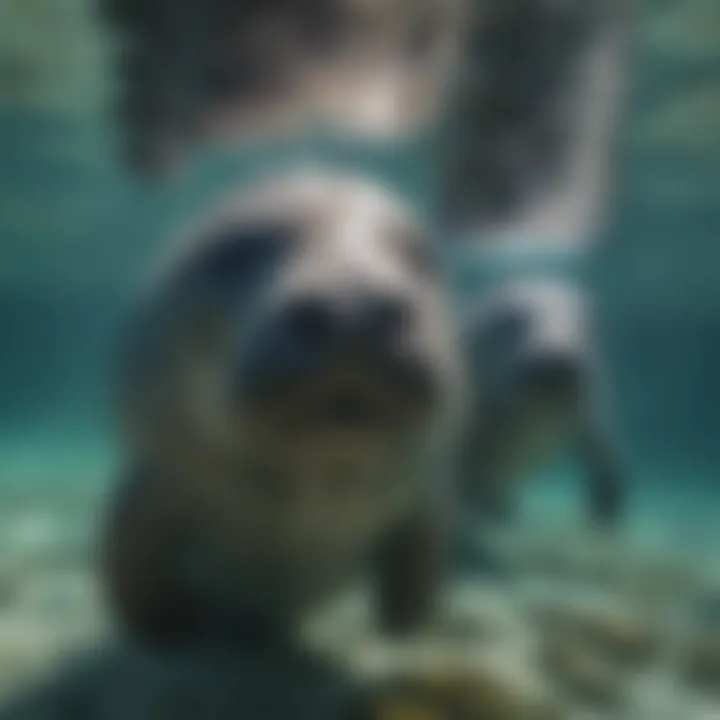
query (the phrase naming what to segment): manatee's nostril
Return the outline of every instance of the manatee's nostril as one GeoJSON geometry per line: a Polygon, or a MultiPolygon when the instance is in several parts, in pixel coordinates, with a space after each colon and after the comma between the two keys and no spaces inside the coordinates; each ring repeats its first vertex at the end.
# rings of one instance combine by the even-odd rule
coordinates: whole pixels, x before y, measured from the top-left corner
{"type": "Polygon", "coordinates": [[[285,309],[283,319],[284,327],[295,342],[316,347],[329,343],[339,346],[348,343],[365,347],[389,348],[407,328],[411,311],[410,304],[402,298],[376,293],[367,293],[348,298],[312,296],[297,299],[285,309]]]}
{"type": "Polygon", "coordinates": [[[336,328],[336,311],[330,302],[318,297],[308,297],[293,302],[285,312],[284,323],[287,330],[295,340],[306,342],[317,342],[325,340],[332,335],[336,328]]]}
{"type": "Polygon", "coordinates": [[[334,340],[337,323],[333,313],[333,307],[320,297],[300,298],[285,306],[277,315],[267,322],[243,351],[237,365],[237,393],[247,401],[283,391],[319,369],[334,340]]]}
{"type": "MultiPolygon", "coordinates": [[[[303,385],[320,380],[326,371],[344,362],[354,371],[363,366],[361,373],[374,373],[388,380],[390,387],[403,389],[417,397],[426,396],[427,370],[416,372],[413,355],[403,341],[411,318],[411,304],[404,298],[377,292],[367,293],[353,292],[343,294],[321,293],[298,296],[282,305],[278,312],[262,327],[242,351],[237,364],[237,395],[245,402],[259,402],[270,397],[281,398],[287,393],[302,392],[303,385]]],[[[333,412],[348,418],[363,415],[366,411],[362,402],[359,407],[353,399],[342,398],[333,412]]]]}
{"type": "Polygon", "coordinates": [[[358,323],[363,333],[381,343],[396,341],[406,330],[410,322],[411,310],[410,304],[400,297],[378,295],[366,297],[358,303],[358,323]]]}

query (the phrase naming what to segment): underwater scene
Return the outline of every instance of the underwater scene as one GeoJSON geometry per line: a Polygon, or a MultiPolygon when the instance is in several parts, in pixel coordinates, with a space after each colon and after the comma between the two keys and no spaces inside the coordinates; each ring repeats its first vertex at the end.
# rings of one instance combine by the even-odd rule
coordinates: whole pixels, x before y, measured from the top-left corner
{"type": "MultiPolygon", "coordinates": [[[[200,101],[211,143],[186,156],[172,179],[144,176],[126,161],[129,126],[148,166],[171,133],[151,112],[178,120],[190,102],[162,73],[226,47],[233,4],[242,24],[249,2],[203,2],[206,43],[169,48],[167,27],[194,3],[106,1],[137,19],[135,42],[148,44],[131,82],[113,67],[111,36],[93,0],[0,0],[0,718],[145,719],[377,716],[379,720],[551,720],[720,720],[720,4],[715,0],[641,0],[629,8],[616,117],[598,155],[611,167],[593,229],[543,227],[538,236],[574,234],[578,242],[492,249],[497,226],[531,237],[535,225],[518,223],[527,188],[550,187],[549,174],[504,189],[505,158],[473,146],[502,147],[513,121],[460,113],[460,127],[440,121],[418,134],[403,128],[389,143],[321,129],[298,137],[276,132],[263,114],[252,120],[270,134],[246,144],[221,142],[241,123],[227,99],[233,80],[210,62],[201,68],[216,83],[200,101]],[[176,493],[209,528],[209,546],[239,544],[199,574],[230,626],[215,631],[256,641],[265,620],[304,614],[302,635],[320,653],[311,662],[278,652],[213,654],[205,647],[167,659],[115,641],[117,614],[97,569],[117,484],[140,454],[187,481],[176,493]],[[458,487],[459,502],[444,516],[453,556],[432,630],[395,643],[376,631],[365,584],[325,592],[390,525],[421,476],[434,473],[440,485],[458,487]],[[117,418],[117,377],[131,314],[159,258],[168,256],[168,282],[159,274],[160,297],[133,355],[121,422],[117,418]],[[345,302],[366,325],[349,343],[347,368],[323,345],[356,333],[337,305],[345,302]],[[461,158],[479,161],[449,172],[442,159],[459,137],[461,158]],[[125,81],[136,104],[119,115],[112,101],[125,81]],[[321,586],[330,606],[304,613],[321,586]],[[218,379],[231,358],[232,391],[218,379]],[[188,236],[188,257],[174,249],[178,235],[188,236]],[[471,181],[500,188],[481,196],[471,181]],[[383,343],[402,333],[402,351],[383,343]],[[454,439],[434,455],[448,427],[454,439]],[[240,459],[224,446],[250,447],[240,459]]],[[[528,97],[551,76],[514,68],[527,26],[538,32],[555,8],[614,9],[612,1],[514,2],[512,32],[479,34],[490,74],[509,56],[495,82],[517,81],[528,97]]],[[[436,559],[424,524],[417,547],[387,550],[380,604],[391,627],[420,612],[436,559]]],[[[136,516],[118,531],[130,549],[130,577],[118,580],[131,627],[169,563],[152,556],[163,518],[136,516]]],[[[360,103],[396,71],[386,58],[377,79],[345,72],[339,60],[320,70],[327,116],[373,128],[385,122],[360,103]]],[[[424,112],[436,77],[425,66],[399,79],[411,120],[424,112]]],[[[397,8],[371,32],[378,59],[407,2],[346,3],[397,8]]],[[[147,623],[151,635],[189,607],[174,589],[147,623]]],[[[542,40],[571,62],[573,25],[558,22],[542,40]]],[[[267,116],[292,116],[273,105],[267,116]]],[[[298,0],[289,10],[313,13],[298,0]]],[[[540,133],[537,148],[555,147],[540,133]]]]}

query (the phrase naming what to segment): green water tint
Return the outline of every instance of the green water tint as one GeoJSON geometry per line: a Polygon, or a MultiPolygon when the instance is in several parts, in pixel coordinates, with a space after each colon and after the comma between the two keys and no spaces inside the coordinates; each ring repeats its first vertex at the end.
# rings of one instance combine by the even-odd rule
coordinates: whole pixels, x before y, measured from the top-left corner
{"type": "MultiPolygon", "coordinates": [[[[0,324],[7,349],[0,357],[0,438],[35,455],[48,454],[48,463],[70,426],[88,428],[88,449],[106,434],[98,415],[104,374],[124,302],[142,272],[173,233],[232,189],[254,181],[258,176],[300,164],[323,165],[372,175],[425,212],[435,224],[451,286],[459,306],[480,290],[504,279],[542,275],[580,281],[600,290],[607,353],[628,445],[654,462],[717,468],[718,415],[712,397],[718,397],[720,342],[717,282],[709,283],[719,246],[712,232],[720,223],[716,210],[704,209],[701,223],[667,204],[639,205],[632,195],[620,194],[613,224],[592,253],[539,252],[480,254],[443,233],[437,222],[438,170],[445,130],[441,128],[411,141],[376,144],[323,134],[246,147],[214,147],[196,153],[186,174],[168,184],[142,182],[120,169],[114,146],[117,133],[101,118],[62,122],[48,114],[6,110],[0,113],[0,149],[5,161],[0,168],[0,186],[5,200],[0,217],[0,324]]],[[[7,476],[5,454],[0,448],[0,484],[7,476]]],[[[626,173],[632,157],[619,167],[626,173]]]]}

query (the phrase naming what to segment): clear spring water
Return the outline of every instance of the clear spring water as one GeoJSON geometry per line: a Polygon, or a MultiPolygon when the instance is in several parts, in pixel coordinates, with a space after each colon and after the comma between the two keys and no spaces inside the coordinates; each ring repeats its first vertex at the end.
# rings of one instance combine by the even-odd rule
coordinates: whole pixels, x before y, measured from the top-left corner
{"type": "MultiPolygon", "coordinates": [[[[0,530],[4,563],[8,550],[53,532],[58,544],[68,526],[89,526],[102,491],[112,479],[114,464],[112,425],[108,416],[107,381],[123,308],[136,279],[167,233],[222,190],[289,156],[287,148],[205,158],[199,169],[173,187],[153,187],[129,180],[112,157],[112,132],[100,116],[79,112],[66,117],[23,105],[0,105],[0,530]]],[[[715,142],[698,147],[677,140],[691,131],[680,123],[667,143],[643,144],[643,108],[633,104],[621,133],[609,224],[590,268],[601,311],[602,348],[609,375],[614,420],[628,459],[633,492],[628,531],[658,546],[682,548],[715,564],[720,554],[720,150],[715,142]]],[[[376,150],[311,144],[291,150],[306,158],[324,158],[361,167],[380,176],[421,205],[428,205],[434,183],[431,142],[376,150]]],[[[542,523],[573,522],[579,512],[573,470],[561,467],[540,477],[527,492],[528,511],[542,523]]],[[[640,91],[652,83],[670,56],[683,68],[691,61],[665,47],[640,65],[640,91]]],[[[681,110],[684,99],[678,95],[669,102],[681,110]]]]}

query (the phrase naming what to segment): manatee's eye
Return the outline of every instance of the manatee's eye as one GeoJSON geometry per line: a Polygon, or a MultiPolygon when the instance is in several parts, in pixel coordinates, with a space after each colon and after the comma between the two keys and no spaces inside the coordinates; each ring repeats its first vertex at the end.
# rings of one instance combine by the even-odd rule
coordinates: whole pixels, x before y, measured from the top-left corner
{"type": "Polygon", "coordinates": [[[290,248],[295,232],[293,227],[286,225],[276,226],[258,225],[249,227],[239,227],[227,229],[211,242],[210,250],[205,253],[195,271],[202,285],[211,289],[226,290],[232,289],[245,290],[266,279],[269,272],[273,271],[283,260],[290,248]]]}

